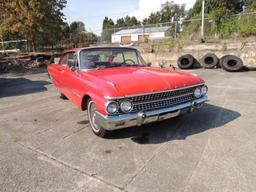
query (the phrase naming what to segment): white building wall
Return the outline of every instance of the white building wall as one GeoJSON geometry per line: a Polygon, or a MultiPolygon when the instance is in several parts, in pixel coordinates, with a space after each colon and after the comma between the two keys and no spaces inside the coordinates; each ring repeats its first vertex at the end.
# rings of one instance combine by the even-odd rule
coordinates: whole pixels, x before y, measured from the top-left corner
{"type": "MultiPolygon", "coordinates": [[[[124,36],[131,36],[131,41],[135,42],[139,41],[138,40],[139,35],[143,35],[141,32],[141,34],[129,34],[117,35],[113,34],[112,37],[112,43],[121,43],[121,37],[124,36]]],[[[149,35],[149,39],[152,39],[165,38],[165,32],[156,32],[154,33],[149,33],[151,34],[145,33],[144,35],[148,35],[149,35]]]]}
{"type": "Polygon", "coordinates": [[[131,37],[131,41],[133,42],[137,42],[138,40],[138,34],[132,34],[131,37]]]}
{"type": "Polygon", "coordinates": [[[112,35],[112,43],[120,43],[121,41],[121,35],[112,35]]]}
{"type": "Polygon", "coordinates": [[[165,32],[158,32],[154,33],[150,33],[149,36],[150,39],[165,38],[165,32]]]}

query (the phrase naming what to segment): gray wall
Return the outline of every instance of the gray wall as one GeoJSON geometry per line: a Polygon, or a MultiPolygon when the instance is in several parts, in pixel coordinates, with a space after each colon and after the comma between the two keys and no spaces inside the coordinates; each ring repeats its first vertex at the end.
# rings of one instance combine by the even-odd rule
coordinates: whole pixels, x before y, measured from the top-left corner
{"type": "Polygon", "coordinates": [[[252,41],[250,42],[229,42],[213,43],[195,44],[191,45],[179,46],[179,48],[175,47],[171,47],[166,45],[148,45],[150,46],[141,45],[137,47],[142,53],[144,57],[147,62],[152,62],[155,66],[162,59],[166,60],[170,64],[176,64],[178,57],[184,54],[192,54],[196,59],[200,59],[205,54],[210,52],[214,53],[218,56],[221,57],[228,54],[238,55],[244,62],[245,65],[250,66],[256,66],[256,41],[252,41]],[[152,49],[154,49],[154,53],[152,53],[152,49]]]}

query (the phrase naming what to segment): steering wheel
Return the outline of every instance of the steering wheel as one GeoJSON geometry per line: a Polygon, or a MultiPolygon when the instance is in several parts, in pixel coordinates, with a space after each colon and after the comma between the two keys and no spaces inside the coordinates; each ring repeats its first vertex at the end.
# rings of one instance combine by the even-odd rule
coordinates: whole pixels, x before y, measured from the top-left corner
{"type": "Polygon", "coordinates": [[[135,61],[134,61],[131,59],[127,59],[122,63],[125,64],[125,63],[130,64],[127,62],[131,62],[131,64],[136,64],[135,61]]]}

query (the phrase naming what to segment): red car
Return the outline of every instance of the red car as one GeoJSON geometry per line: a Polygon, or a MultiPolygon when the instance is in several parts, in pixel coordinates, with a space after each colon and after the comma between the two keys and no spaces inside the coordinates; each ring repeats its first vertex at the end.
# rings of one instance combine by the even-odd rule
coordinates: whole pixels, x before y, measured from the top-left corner
{"type": "Polygon", "coordinates": [[[101,137],[105,137],[113,130],[134,126],[138,126],[175,117],[185,112],[191,112],[195,109],[200,108],[208,99],[207,95],[208,89],[203,80],[195,75],[189,74],[184,72],[151,67],[147,66],[140,53],[134,48],[113,47],[95,48],[90,47],[70,50],[64,53],[58,64],[52,64],[48,66],[48,70],[51,80],[60,92],[62,98],[68,98],[82,110],[87,110],[89,122],[92,129],[95,134],[101,137]]]}

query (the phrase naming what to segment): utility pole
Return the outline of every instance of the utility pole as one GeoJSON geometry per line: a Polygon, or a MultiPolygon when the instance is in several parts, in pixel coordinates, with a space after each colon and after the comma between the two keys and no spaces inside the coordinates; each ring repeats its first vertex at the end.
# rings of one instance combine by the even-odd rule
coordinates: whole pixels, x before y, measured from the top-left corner
{"type": "Polygon", "coordinates": [[[142,24],[143,36],[143,43],[145,40],[145,31],[144,24],[142,24]]]}
{"type": "Polygon", "coordinates": [[[205,14],[205,0],[202,0],[202,18],[201,33],[201,37],[204,41],[204,28],[205,14]]]}
{"type": "Polygon", "coordinates": [[[174,38],[177,39],[177,33],[178,21],[175,21],[175,31],[174,38]]]}

